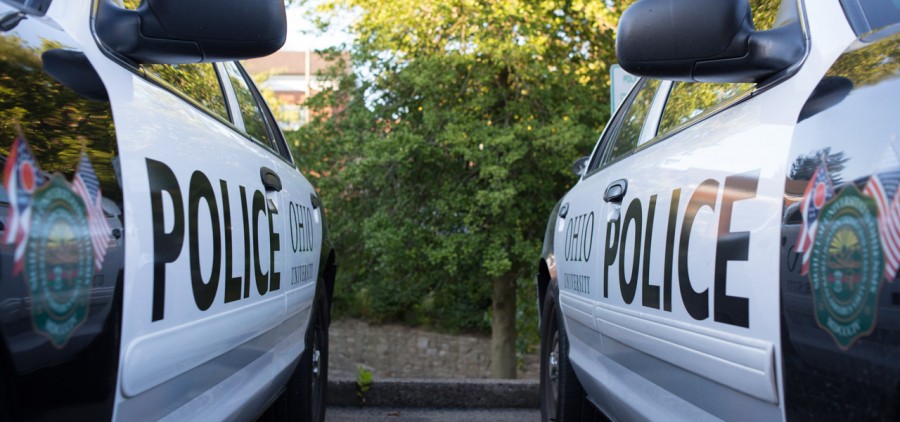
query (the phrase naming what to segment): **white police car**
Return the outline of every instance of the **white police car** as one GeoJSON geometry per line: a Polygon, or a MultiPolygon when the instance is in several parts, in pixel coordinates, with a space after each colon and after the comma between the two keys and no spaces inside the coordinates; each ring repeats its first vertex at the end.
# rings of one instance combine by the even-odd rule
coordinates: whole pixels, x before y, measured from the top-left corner
{"type": "Polygon", "coordinates": [[[639,0],[624,12],[618,27],[617,56],[624,70],[646,77],[636,85],[605,129],[580,179],[553,210],[547,227],[538,278],[542,316],[542,413],[544,420],[659,420],[900,419],[900,183],[900,2],[893,0],[794,0],[760,1],[734,0],[639,0]]]}
{"type": "Polygon", "coordinates": [[[327,334],[335,265],[320,200],[310,183],[300,174],[266,104],[236,60],[269,54],[283,45],[286,29],[283,0],[218,0],[214,2],[171,0],[130,1],[131,9],[113,0],[1,0],[0,5],[0,152],[3,170],[0,191],[0,420],[197,420],[250,419],[271,408],[270,415],[322,421],[327,373],[327,334]]]}

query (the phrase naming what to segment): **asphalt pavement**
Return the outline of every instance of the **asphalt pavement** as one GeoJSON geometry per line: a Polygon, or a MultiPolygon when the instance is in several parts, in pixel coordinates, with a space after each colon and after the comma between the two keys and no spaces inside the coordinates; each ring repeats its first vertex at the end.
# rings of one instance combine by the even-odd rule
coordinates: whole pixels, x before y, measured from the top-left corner
{"type": "Polygon", "coordinates": [[[515,408],[493,409],[414,408],[366,407],[329,407],[326,412],[326,422],[352,422],[361,421],[384,422],[527,422],[540,421],[540,410],[515,408]]]}

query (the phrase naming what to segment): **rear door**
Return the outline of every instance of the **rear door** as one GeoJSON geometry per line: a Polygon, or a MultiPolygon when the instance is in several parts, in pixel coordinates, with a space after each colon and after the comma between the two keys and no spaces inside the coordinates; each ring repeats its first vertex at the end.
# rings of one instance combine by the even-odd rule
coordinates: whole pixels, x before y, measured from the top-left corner
{"type": "Polygon", "coordinates": [[[233,113],[241,116],[239,125],[249,133],[256,133],[255,137],[265,138],[271,147],[272,166],[264,170],[265,176],[280,183],[278,187],[269,187],[271,194],[277,191],[277,197],[273,197],[276,206],[268,211],[272,221],[278,221],[281,227],[277,233],[273,233],[271,241],[278,249],[272,253],[278,270],[276,277],[278,286],[285,294],[285,306],[284,323],[281,329],[288,340],[278,346],[284,349],[276,353],[276,358],[284,360],[283,364],[292,363],[304,347],[304,336],[315,292],[320,260],[323,226],[319,199],[312,186],[296,167],[284,138],[273,116],[252,81],[236,62],[219,64],[221,72],[229,82],[239,109],[233,113]]]}
{"type": "Polygon", "coordinates": [[[566,319],[569,340],[578,344],[572,350],[599,350],[601,346],[593,314],[594,305],[608,294],[609,269],[602,265],[605,254],[609,253],[606,225],[607,217],[604,213],[604,196],[611,177],[611,173],[601,170],[601,157],[607,145],[614,143],[620,138],[631,138],[636,143],[648,114],[659,86],[660,81],[641,81],[625,100],[621,109],[603,135],[582,180],[563,198],[558,214],[554,249],[557,253],[559,300],[566,319]]]}

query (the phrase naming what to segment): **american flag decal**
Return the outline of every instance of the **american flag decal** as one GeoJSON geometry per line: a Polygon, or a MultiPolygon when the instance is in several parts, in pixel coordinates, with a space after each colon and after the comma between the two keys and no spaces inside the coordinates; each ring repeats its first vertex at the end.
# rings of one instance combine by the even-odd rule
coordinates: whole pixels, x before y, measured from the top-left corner
{"type": "Polygon", "coordinates": [[[4,179],[4,187],[10,200],[7,220],[6,231],[3,236],[4,243],[15,245],[12,273],[13,277],[22,271],[24,263],[24,258],[31,222],[31,207],[32,197],[35,191],[43,182],[40,172],[32,154],[22,135],[14,140],[3,171],[4,179]]]}
{"type": "Polygon", "coordinates": [[[97,270],[101,269],[105,255],[109,246],[110,228],[107,222],[102,209],[102,196],[99,181],[92,165],[86,154],[82,152],[81,159],[72,183],[72,189],[85,203],[87,211],[87,217],[94,253],[94,263],[97,270]]]}
{"type": "Polygon", "coordinates": [[[834,196],[834,190],[832,181],[827,170],[827,166],[824,161],[817,168],[813,176],[807,186],[801,201],[801,213],[803,222],[797,242],[796,250],[802,254],[802,264],[800,274],[804,275],[808,273],[810,259],[817,227],[817,219],[822,207],[834,196]]]}
{"type": "Polygon", "coordinates": [[[900,187],[900,171],[891,171],[877,174],[871,177],[868,181],[863,192],[875,199],[878,210],[878,227],[885,261],[884,270],[884,278],[892,282],[895,277],[900,266],[900,195],[896,195],[900,187]]]}

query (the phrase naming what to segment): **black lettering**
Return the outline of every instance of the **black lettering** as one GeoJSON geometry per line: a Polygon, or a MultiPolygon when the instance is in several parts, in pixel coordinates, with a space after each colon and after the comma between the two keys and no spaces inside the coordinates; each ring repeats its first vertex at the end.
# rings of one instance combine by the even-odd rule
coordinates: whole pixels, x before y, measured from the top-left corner
{"type": "Polygon", "coordinates": [[[593,234],[594,230],[594,213],[590,212],[586,217],[585,228],[582,238],[586,245],[586,247],[582,247],[583,254],[583,258],[584,262],[588,262],[590,258],[592,249],[593,234]],[[590,234],[590,237],[587,235],[590,234]]]}
{"type": "Polygon", "coordinates": [[[258,228],[259,214],[263,213],[265,217],[266,209],[266,202],[264,194],[258,190],[254,192],[252,203],[251,221],[253,232],[255,278],[258,292],[261,296],[267,293],[269,283],[268,274],[262,272],[260,260],[260,234],[258,228]]]}
{"type": "Polygon", "coordinates": [[[573,227],[572,244],[573,244],[571,258],[577,261],[580,255],[580,248],[578,240],[579,238],[579,234],[582,217],[581,215],[575,217],[575,223],[573,227]]]}
{"type": "Polygon", "coordinates": [[[293,252],[307,252],[313,250],[313,240],[312,223],[310,209],[302,205],[291,202],[288,213],[292,247],[293,252]]]}
{"type": "Polygon", "coordinates": [[[164,318],[165,286],[165,265],[176,260],[182,251],[184,236],[184,212],[182,198],[176,177],[170,168],[166,164],[147,158],[146,162],[148,174],[153,228],[153,247],[154,255],[153,274],[152,321],[157,321],[164,318]],[[172,200],[174,211],[173,229],[170,233],[165,233],[165,227],[162,191],[167,191],[172,200]]]}
{"type": "Polygon", "coordinates": [[[673,190],[672,199],[670,206],[667,230],[666,246],[664,268],[663,293],[663,306],[665,311],[671,311],[672,295],[672,272],[675,237],[675,230],[677,219],[678,208],[680,204],[680,188],[673,190]]]}
{"type": "Polygon", "coordinates": [[[270,259],[269,280],[270,278],[269,290],[274,291],[280,289],[280,272],[275,272],[275,252],[280,251],[280,236],[274,229],[273,217],[278,214],[277,209],[269,209],[268,215],[270,250],[270,259]]]}
{"type": "Polygon", "coordinates": [[[626,304],[631,304],[634,299],[638,285],[637,281],[640,258],[642,222],[642,206],[638,198],[634,198],[629,205],[626,212],[622,230],[622,234],[619,244],[619,278],[622,297],[626,304]],[[635,232],[633,261],[630,280],[626,282],[625,271],[625,249],[630,226],[634,222],[635,232]]]}
{"type": "Polygon", "coordinates": [[[295,228],[295,224],[298,224],[296,215],[295,204],[291,201],[288,208],[288,223],[290,234],[291,240],[292,250],[295,254],[298,250],[297,242],[299,235],[299,226],[295,228]]]}
{"type": "Polygon", "coordinates": [[[679,252],[679,282],[682,300],[688,313],[696,320],[705,320],[709,315],[708,289],[698,292],[694,291],[689,277],[688,266],[688,253],[691,229],[695,218],[700,209],[705,206],[715,211],[715,205],[719,184],[718,180],[708,179],[700,184],[689,200],[682,225],[679,252]]]}
{"type": "Polygon", "coordinates": [[[245,186],[239,186],[241,198],[241,205],[244,228],[244,280],[243,297],[248,299],[250,291],[250,264],[251,260],[250,253],[250,234],[251,228],[248,213],[248,206],[245,186]]]}
{"type": "Polygon", "coordinates": [[[608,220],[606,235],[604,265],[604,298],[608,298],[608,277],[609,267],[612,265],[616,258],[616,253],[618,249],[620,220],[620,218],[617,214],[616,220],[608,220]]]}
{"type": "Polygon", "coordinates": [[[222,195],[224,219],[225,257],[225,267],[226,271],[225,286],[224,302],[227,303],[241,299],[241,282],[242,280],[240,276],[233,276],[233,250],[232,237],[233,227],[231,218],[229,197],[228,195],[227,184],[225,180],[220,180],[220,184],[222,195]]]}
{"type": "Polygon", "coordinates": [[[194,299],[199,310],[206,311],[214,301],[218,286],[221,260],[220,252],[221,248],[219,219],[216,201],[210,180],[200,171],[195,171],[192,175],[190,183],[188,211],[190,260],[191,280],[194,299]],[[213,248],[213,258],[212,269],[209,281],[204,281],[200,270],[199,253],[198,215],[200,199],[207,202],[211,220],[213,248]]]}
{"type": "Polygon", "coordinates": [[[727,261],[746,261],[748,257],[750,233],[746,231],[734,232],[730,231],[730,226],[734,202],[755,197],[758,184],[759,170],[727,177],[724,184],[722,204],[719,217],[718,236],[716,251],[714,287],[714,317],[715,321],[737,326],[749,328],[749,298],[731,296],[727,295],[727,261]]]}
{"type": "Polygon", "coordinates": [[[313,224],[312,213],[310,208],[305,208],[306,220],[307,218],[306,230],[305,230],[307,237],[306,247],[306,251],[312,251],[314,247],[314,237],[313,224]]]}
{"type": "Polygon", "coordinates": [[[659,286],[650,284],[649,276],[650,270],[650,263],[652,236],[656,204],[657,200],[657,195],[652,195],[649,202],[645,237],[642,276],[642,305],[645,307],[659,309],[660,305],[660,290],[659,286]]]}

